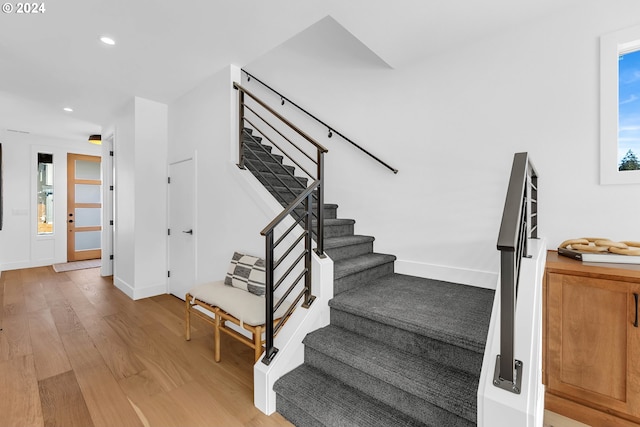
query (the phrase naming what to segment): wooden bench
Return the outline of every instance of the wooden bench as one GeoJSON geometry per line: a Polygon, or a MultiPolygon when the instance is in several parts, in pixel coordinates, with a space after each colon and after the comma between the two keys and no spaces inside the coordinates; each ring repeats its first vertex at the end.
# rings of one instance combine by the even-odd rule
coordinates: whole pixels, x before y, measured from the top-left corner
{"type": "MultiPolygon", "coordinates": [[[[191,313],[193,313],[214,326],[214,358],[215,362],[220,362],[220,335],[221,331],[238,340],[254,350],[254,362],[259,359],[263,351],[264,340],[262,336],[265,330],[265,298],[235,287],[225,285],[223,280],[200,285],[190,290],[185,297],[185,337],[187,341],[191,339],[191,330],[190,323],[191,313]],[[253,335],[251,339],[226,325],[228,321],[248,331],[253,335]],[[213,318],[195,308],[196,305],[214,314],[213,318]]],[[[274,314],[274,325],[285,314],[290,305],[285,301],[274,314]]]]}

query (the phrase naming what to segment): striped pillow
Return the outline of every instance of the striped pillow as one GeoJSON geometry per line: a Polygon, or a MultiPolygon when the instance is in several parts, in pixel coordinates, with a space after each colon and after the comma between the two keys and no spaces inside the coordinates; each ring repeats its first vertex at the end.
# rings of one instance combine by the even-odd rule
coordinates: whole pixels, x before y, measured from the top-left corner
{"type": "Polygon", "coordinates": [[[263,259],[256,257],[234,252],[229,268],[224,281],[225,285],[232,286],[252,293],[259,296],[265,295],[265,262],[263,259]]]}

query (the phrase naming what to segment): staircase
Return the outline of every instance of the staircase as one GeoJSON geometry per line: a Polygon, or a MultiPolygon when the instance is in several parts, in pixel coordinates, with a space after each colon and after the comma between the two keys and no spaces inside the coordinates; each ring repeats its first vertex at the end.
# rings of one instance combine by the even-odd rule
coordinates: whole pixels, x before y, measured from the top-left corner
{"type": "MultiPolygon", "coordinates": [[[[373,252],[374,237],[354,235],[354,220],[337,218],[337,205],[325,204],[325,250],[334,262],[334,297],[330,302],[331,324],[305,337],[305,363],[284,376],[275,385],[278,412],[297,426],[476,426],[478,384],[493,301],[494,291],[393,273],[395,256],[373,252]]],[[[282,157],[271,153],[272,149],[246,129],[245,136],[245,165],[284,207],[296,197],[295,191],[307,187],[306,179],[294,177],[295,169],[282,164],[282,157]]]]}

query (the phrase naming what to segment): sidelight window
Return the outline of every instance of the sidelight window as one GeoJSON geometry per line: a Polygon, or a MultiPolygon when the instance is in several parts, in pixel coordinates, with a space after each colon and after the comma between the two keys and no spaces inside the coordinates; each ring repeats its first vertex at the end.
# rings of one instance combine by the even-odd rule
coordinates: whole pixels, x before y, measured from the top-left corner
{"type": "Polygon", "coordinates": [[[45,153],[38,153],[37,191],[37,233],[40,235],[53,234],[54,207],[54,184],[53,161],[53,155],[45,153]]]}

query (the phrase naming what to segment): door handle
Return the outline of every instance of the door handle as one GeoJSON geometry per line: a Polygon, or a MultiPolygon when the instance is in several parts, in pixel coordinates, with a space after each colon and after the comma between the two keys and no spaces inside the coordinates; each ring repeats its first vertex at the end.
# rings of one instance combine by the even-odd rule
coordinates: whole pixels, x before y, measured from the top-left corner
{"type": "Polygon", "coordinates": [[[192,235],[193,234],[193,230],[191,229],[190,229],[186,231],[182,231],[183,233],[192,235]]]}

